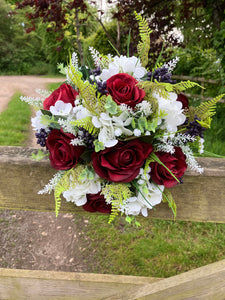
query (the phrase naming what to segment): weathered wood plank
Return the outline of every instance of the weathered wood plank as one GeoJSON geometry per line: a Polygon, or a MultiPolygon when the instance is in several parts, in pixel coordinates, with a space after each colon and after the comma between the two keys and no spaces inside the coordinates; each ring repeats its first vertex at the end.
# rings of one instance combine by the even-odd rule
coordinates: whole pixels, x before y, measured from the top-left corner
{"type": "Polygon", "coordinates": [[[162,280],[154,283],[145,285],[140,287],[134,287],[127,291],[123,293],[119,292],[117,294],[105,299],[109,300],[116,300],[120,299],[133,300],[137,299],[142,300],[146,299],[153,300],[191,300],[195,299],[202,300],[225,300],[225,260],[224,260],[178,275],[168,278],[162,280]]]}
{"type": "MultiPolygon", "coordinates": [[[[0,147],[0,208],[11,209],[46,211],[54,211],[54,199],[53,195],[38,195],[37,193],[49,180],[56,171],[51,168],[47,159],[40,162],[37,162],[30,159],[30,155],[34,149],[15,147],[0,147]]],[[[188,171],[184,177],[184,183],[171,189],[172,194],[177,204],[177,220],[207,221],[208,222],[221,222],[225,223],[225,159],[213,158],[202,158],[198,160],[205,169],[204,175],[199,176],[192,172],[188,171]]],[[[166,204],[160,204],[153,209],[149,214],[150,217],[166,219],[173,219],[173,214],[166,204]]],[[[73,212],[86,213],[83,209],[77,207],[71,203],[67,203],[63,199],[62,204],[61,212],[73,212]]]]}
{"type": "Polygon", "coordinates": [[[71,299],[75,300],[104,299],[109,296],[124,292],[134,286],[137,286],[162,280],[158,278],[137,277],[133,276],[94,274],[63,272],[46,271],[26,270],[0,269],[0,300],[20,300],[24,299],[41,300],[71,299]]]}

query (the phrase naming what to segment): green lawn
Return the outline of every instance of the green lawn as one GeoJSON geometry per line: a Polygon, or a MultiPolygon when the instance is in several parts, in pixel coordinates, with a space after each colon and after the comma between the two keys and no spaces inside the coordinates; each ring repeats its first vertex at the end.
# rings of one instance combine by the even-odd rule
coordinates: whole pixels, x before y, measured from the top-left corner
{"type": "Polygon", "coordinates": [[[18,93],[14,94],[14,95],[9,103],[8,108],[0,114],[0,145],[5,146],[25,146],[26,141],[29,135],[29,128],[31,113],[30,107],[27,103],[23,102],[19,99],[21,95],[18,93]]]}
{"type": "Polygon", "coordinates": [[[76,216],[76,220],[78,227],[82,224],[81,219],[86,219],[86,225],[79,229],[83,232],[80,237],[82,238],[83,258],[87,263],[89,267],[89,272],[114,274],[121,275],[127,275],[161,277],[169,277],[225,258],[225,224],[200,223],[194,222],[169,221],[146,218],[142,218],[140,222],[142,226],[138,228],[130,226],[121,218],[111,225],[107,223],[108,217],[96,215],[88,215],[84,217],[76,216]]]}

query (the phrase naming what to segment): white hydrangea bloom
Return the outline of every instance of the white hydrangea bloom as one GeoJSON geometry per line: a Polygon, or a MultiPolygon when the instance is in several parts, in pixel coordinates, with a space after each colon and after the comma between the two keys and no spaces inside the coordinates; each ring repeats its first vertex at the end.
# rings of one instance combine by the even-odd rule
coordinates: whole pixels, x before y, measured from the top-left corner
{"type": "Polygon", "coordinates": [[[132,76],[138,80],[140,80],[147,72],[147,70],[141,65],[140,61],[137,57],[131,56],[133,57],[119,56],[115,56],[112,62],[110,62],[108,67],[107,69],[103,69],[101,74],[100,75],[101,80],[104,81],[115,75],[119,73],[126,73],[132,76]]]}
{"type": "Polygon", "coordinates": [[[159,110],[162,115],[161,120],[159,120],[159,125],[160,125],[163,118],[165,121],[164,129],[166,129],[169,133],[173,134],[177,131],[177,127],[185,122],[186,118],[184,114],[183,115],[182,103],[179,101],[177,101],[177,94],[175,93],[169,93],[169,97],[167,98],[160,97],[158,93],[154,93],[154,97],[158,100],[159,110]]]}
{"type": "Polygon", "coordinates": [[[103,143],[106,148],[115,146],[118,142],[119,141],[115,138],[120,135],[123,134],[128,135],[128,136],[133,134],[133,132],[127,128],[125,127],[130,125],[132,120],[132,118],[128,116],[127,111],[123,111],[118,117],[114,116],[110,117],[110,115],[106,113],[102,113],[101,112],[100,117],[92,116],[92,121],[93,125],[97,128],[101,128],[98,136],[98,140],[103,143]]]}
{"type": "Polygon", "coordinates": [[[73,114],[75,115],[75,119],[78,120],[85,118],[89,116],[93,116],[92,115],[83,105],[78,105],[74,107],[73,110],[73,114]]]}
{"type": "Polygon", "coordinates": [[[66,200],[68,202],[72,202],[76,204],[77,206],[81,206],[85,204],[87,201],[86,194],[97,194],[101,189],[101,185],[99,180],[98,182],[98,178],[100,178],[96,175],[94,179],[95,180],[89,180],[85,179],[85,181],[81,184],[77,184],[74,188],[70,188],[69,190],[63,192],[63,196],[66,200]]]}
{"type": "Polygon", "coordinates": [[[43,115],[41,111],[40,110],[36,112],[36,116],[32,118],[31,117],[31,122],[33,129],[34,130],[40,132],[41,129],[45,129],[45,130],[49,131],[48,127],[42,124],[41,119],[43,115]]]}
{"type": "Polygon", "coordinates": [[[70,103],[64,103],[63,101],[59,100],[53,105],[55,106],[50,106],[50,112],[54,115],[66,116],[70,114],[72,110],[72,104],[70,103]]]}

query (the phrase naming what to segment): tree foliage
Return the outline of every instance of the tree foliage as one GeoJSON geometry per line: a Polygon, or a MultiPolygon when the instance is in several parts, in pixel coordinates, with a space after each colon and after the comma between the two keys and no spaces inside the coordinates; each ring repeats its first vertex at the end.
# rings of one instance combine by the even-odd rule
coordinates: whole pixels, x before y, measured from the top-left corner
{"type": "Polygon", "coordinates": [[[0,0],[0,63],[0,73],[10,73],[25,74],[31,71],[37,63],[40,67],[40,61],[42,61],[42,66],[46,65],[43,58],[43,54],[40,48],[40,40],[36,33],[34,33],[29,36],[26,34],[24,29],[26,25],[26,21],[23,14],[24,13],[10,14],[11,9],[11,5],[3,0],[0,0]]]}

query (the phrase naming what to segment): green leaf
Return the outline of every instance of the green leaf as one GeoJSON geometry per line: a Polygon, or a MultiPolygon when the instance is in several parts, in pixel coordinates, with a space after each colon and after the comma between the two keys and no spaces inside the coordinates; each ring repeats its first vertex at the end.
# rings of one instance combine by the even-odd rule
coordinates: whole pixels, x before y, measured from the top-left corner
{"type": "Polygon", "coordinates": [[[136,123],[136,119],[134,118],[132,118],[131,125],[133,129],[135,129],[137,125],[136,123]]]}
{"type": "Polygon", "coordinates": [[[95,140],[94,143],[95,148],[95,152],[98,152],[105,149],[105,147],[103,143],[101,142],[98,141],[100,140],[95,140]]]}
{"type": "Polygon", "coordinates": [[[132,217],[128,216],[126,216],[125,221],[129,223],[130,225],[133,219],[132,217]]]}
{"type": "MultiPolygon", "coordinates": [[[[146,117],[140,117],[138,120],[138,126],[139,126],[144,129],[147,129],[148,123],[146,117]]],[[[139,129],[141,130],[140,127],[139,129]]]]}
{"type": "Polygon", "coordinates": [[[42,114],[45,115],[52,116],[52,113],[51,112],[47,110],[41,109],[42,114]]]}
{"type": "Polygon", "coordinates": [[[163,193],[163,202],[165,203],[167,202],[169,207],[170,207],[172,211],[174,216],[174,220],[175,220],[177,213],[177,209],[176,204],[172,196],[171,192],[167,189],[165,189],[163,193]]]}
{"type": "Polygon", "coordinates": [[[54,116],[46,115],[42,115],[41,118],[41,123],[46,126],[48,126],[52,123],[54,122],[54,116]]]}
{"type": "Polygon", "coordinates": [[[147,124],[147,130],[151,132],[155,133],[155,131],[158,125],[158,121],[157,118],[150,121],[150,119],[147,124]]]}
{"type": "Polygon", "coordinates": [[[105,108],[109,113],[113,115],[117,114],[118,110],[118,105],[117,107],[116,101],[115,103],[110,95],[108,95],[106,99],[106,103],[104,107],[105,107],[105,108]]]}
{"type": "Polygon", "coordinates": [[[37,161],[39,161],[43,159],[43,158],[48,156],[49,154],[48,153],[44,153],[43,151],[39,149],[37,153],[38,154],[32,153],[31,158],[37,161]]]}

